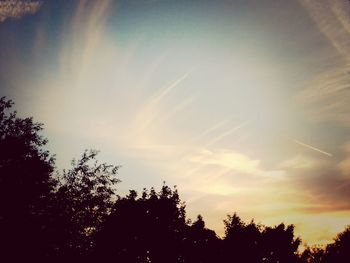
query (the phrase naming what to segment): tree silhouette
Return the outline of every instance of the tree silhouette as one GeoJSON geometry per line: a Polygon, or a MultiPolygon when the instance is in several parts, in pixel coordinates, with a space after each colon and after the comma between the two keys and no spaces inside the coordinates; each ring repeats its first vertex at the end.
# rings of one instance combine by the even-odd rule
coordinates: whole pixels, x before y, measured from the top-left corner
{"type": "Polygon", "coordinates": [[[324,248],[318,246],[310,248],[310,247],[306,248],[300,257],[301,262],[310,263],[345,263],[349,262],[350,256],[350,226],[347,226],[344,231],[340,233],[334,238],[334,242],[329,244],[324,248]]]}
{"type": "Polygon", "coordinates": [[[259,227],[253,221],[249,224],[245,224],[239,217],[235,212],[232,216],[228,215],[226,220],[224,220],[225,230],[225,236],[223,246],[223,260],[230,261],[236,260],[240,261],[249,262],[260,262],[261,256],[261,240],[262,236],[259,227]]]}
{"type": "Polygon", "coordinates": [[[326,262],[324,258],[325,256],[325,249],[319,246],[315,246],[313,247],[307,247],[300,256],[300,262],[303,263],[319,263],[326,262]]]}
{"type": "Polygon", "coordinates": [[[213,262],[217,261],[220,251],[221,240],[219,239],[214,231],[206,228],[205,223],[202,216],[198,214],[197,220],[192,223],[192,225],[188,226],[183,241],[183,248],[184,262],[202,263],[209,262],[213,262]]]}
{"type": "Polygon", "coordinates": [[[72,168],[67,171],[64,170],[61,176],[58,189],[55,193],[56,200],[53,213],[56,232],[56,256],[72,258],[80,258],[83,256],[87,256],[94,246],[94,242],[93,238],[111,211],[113,203],[116,198],[115,190],[115,184],[119,182],[116,177],[119,166],[108,165],[105,163],[99,163],[96,159],[97,151],[85,151],[80,159],[72,161],[72,168]]]}
{"type": "Polygon", "coordinates": [[[290,225],[286,226],[282,223],[277,226],[273,227],[265,227],[262,233],[263,255],[263,262],[272,262],[276,263],[281,262],[297,262],[298,260],[297,251],[301,241],[299,238],[294,238],[294,225],[290,225]]]}
{"type": "Polygon", "coordinates": [[[22,257],[30,258],[37,257],[43,257],[48,238],[46,214],[46,210],[49,205],[52,193],[56,185],[56,181],[52,179],[51,175],[54,168],[54,158],[50,156],[48,151],[44,151],[42,148],[48,141],[38,134],[42,129],[42,124],[33,122],[32,118],[18,118],[16,112],[11,110],[13,102],[4,98],[0,98],[0,247],[2,252],[2,256],[7,256],[15,261],[22,257]]]}
{"type": "Polygon", "coordinates": [[[139,199],[135,191],[131,191],[127,197],[119,199],[114,206],[113,211],[111,215],[103,226],[97,237],[97,246],[96,253],[97,257],[114,258],[120,262],[178,262],[182,256],[180,252],[181,244],[185,228],[185,209],[184,205],[180,200],[176,189],[173,190],[164,184],[161,190],[158,194],[152,187],[149,194],[145,189],[139,199]]]}
{"type": "Polygon", "coordinates": [[[333,243],[327,245],[324,257],[324,262],[331,263],[344,263],[349,262],[350,256],[350,226],[347,226],[345,230],[342,232],[338,234],[333,243]]]}
{"type": "Polygon", "coordinates": [[[225,235],[223,249],[223,261],[254,262],[275,262],[273,263],[284,262],[290,263],[299,261],[297,251],[300,244],[300,239],[294,237],[294,225],[285,226],[284,223],[274,227],[268,227],[261,225],[256,225],[253,220],[249,224],[245,224],[236,213],[232,216],[228,216],[226,220],[224,220],[225,228],[225,235]]]}

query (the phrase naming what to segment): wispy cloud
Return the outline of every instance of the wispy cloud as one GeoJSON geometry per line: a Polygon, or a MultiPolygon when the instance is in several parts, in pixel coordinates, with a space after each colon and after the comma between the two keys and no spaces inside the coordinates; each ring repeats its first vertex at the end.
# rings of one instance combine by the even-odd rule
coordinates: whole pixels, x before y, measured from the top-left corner
{"type": "Polygon", "coordinates": [[[350,10],[350,2],[341,0],[314,1],[306,0],[300,0],[300,3],[303,5],[314,21],[318,29],[324,36],[330,45],[331,49],[326,50],[323,55],[326,63],[322,64],[322,71],[311,80],[303,91],[298,95],[298,99],[306,106],[308,111],[315,120],[335,120],[346,126],[350,126],[350,122],[348,116],[350,112],[350,107],[347,99],[350,94],[350,18],[349,14],[350,10]]]}
{"type": "Polygon", "coordinates": [[[32,1],[10,0],[6,0],[4,1],[0,1],[0,22],[2,22],[9,18],[19,19],[20,18],[27,14],[33,14],[37,12],[40,8],[41,4],[41,1],[32,1]]]}
{"type": "Polygon", "coordinates": [[[319,29],[327,38],[337,51],[341,54],[349,58],[350,47],[348,44],[350,40],[349,38],[350,30],[350,18],[348,14],[350,6],[349,1],[339,0],[313,1],[306,0],[299,0],[309,13],[312,18],[315,22],[319,29]]]}
{"type": "Polygon", "coordinates": [[[261,168],[260,160],[252,159],[245,155],[241,153],[231,150],[223,150],[217,149],[212,151],[205,149],[191,158],[189,160],[195,163],[199,163],[205,165],[215,165],[238,173],[243,174],[247,174],[255,176],[273,176],[277,174],[283,175],[283,171],[272,171],[265,170],[261,168]]]}

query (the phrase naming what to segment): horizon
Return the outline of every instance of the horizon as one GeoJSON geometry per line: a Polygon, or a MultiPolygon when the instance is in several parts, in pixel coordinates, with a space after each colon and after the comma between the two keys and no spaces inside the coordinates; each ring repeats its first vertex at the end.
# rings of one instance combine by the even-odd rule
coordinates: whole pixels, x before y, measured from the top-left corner
{"type": "Polygon", "coordinates": [[[49,0],[37,1],[18,1],[6,0],[0,2],[0,67],[1,95],[13,100],[20,115],[33,116],[35,121],[44,123],[44,134],[49,140],[48,150],[57,155],[57,165],[59,169],[67,168],[72,158],[78,158],[85,149],[93,148],[101,151],[100,160],[122,166],[118,176],[123,182],[117,186],[119,193],[124,194],[130,189],[140,190],[154,186],[157,190],[165,180],[168,185],[177,185],[182,200],[186,201],[188,217],[194,219],[201,213],[207,225],[222,237],[224,229],[222,221],[229,214],[236,212],[242,219],[272,225],[282,222],[296,225],[295,233],[309,244],[326,244],[350,222],[349,188],[350,178],[350,107],[347,102],[350,98],[350,3],[342,0],[316,2],[304,0],[272,1],[195,0],[71,1],[64,3],[49,0]]]}

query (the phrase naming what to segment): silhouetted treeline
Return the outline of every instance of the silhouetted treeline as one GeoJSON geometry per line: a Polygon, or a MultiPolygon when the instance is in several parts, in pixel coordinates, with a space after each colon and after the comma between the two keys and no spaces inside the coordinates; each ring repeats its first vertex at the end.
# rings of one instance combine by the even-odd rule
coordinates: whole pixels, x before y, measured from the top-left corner
{"type": "Polygon", "coordinates": [[[246,262],[315,263],[322,262],[337,263],[350,262],[350,226],[335,238],[334,242],[323,248],[309,248],[301,253],[297,252],[302,240],[294,235],[294,226],[281,224],[271,227],[252,222],[244,223],[237,214],[230,215],[224,220],[225,234],[223,238],[218,237],[214,231],[207,228],[200,214],[194,222],[186,219],[185,203],[181,201],[176,187],[171,188],[164,184],[159,192],[152,188],[143,190],[139,195],[133,189],[125,198],[116,195],[117,173],[119,167],[101,163],[96,160],[97,151],[84,152],[81,158],[72,162],[71,168],[57,173],[54,157],[44,149],[47,140],[39,134],[43,125],[33,122],[32,118],[19,118],[11,109],[13,102],[0,98],[0,262],[75,262],[168,263],[246,262]]]}

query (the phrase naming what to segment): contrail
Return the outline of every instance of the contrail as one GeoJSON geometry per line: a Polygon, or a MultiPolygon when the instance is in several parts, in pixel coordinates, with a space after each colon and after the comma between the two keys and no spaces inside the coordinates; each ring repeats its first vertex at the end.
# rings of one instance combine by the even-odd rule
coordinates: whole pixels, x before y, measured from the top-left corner
{"type": "Polygon", "coordinates": [[[192,71],[193,70],[191,70],[175,81],[168,87],[163,90],[160,94],[153,99],[151,103],[155,103],[159,101],[170,92],[178,85],[188,77],[192,71]]]}
{"type": "Polygon", "coordinates": [[[185,107],[189,105],[195,100],[194,97],[190,97],[188,98],[174,106],[171,111],[162,118],[159,120],[163,122],[168,120],[169,119],[177,113],[184,109],[185,107]]]}
{"type": "Polygon", "coordinates": [[[236,126],[220,135],[212,140],[206,145],[209,146],[219,141],[225,137],[226,137],[232,134],[239,129],[243,127],[250,122],[248,121],[246,121],[240,124],[241,125],[236,126]]]}
{"type": "MultiPolygon", "coordinates": [[[[169,86],[164,89],[157,95],[149,99],[140,110],[139,116],[141,117],[138,118],[143,123],[143,127],[146,127],[156,119],[159,118],[159,114],[157,110],[158,103],[169,93],[178,85],[188,77],[193,71],[193,69],[191,69],[181,77],[176,80],[169,86]]],[[[179,106],[174,109],[178,110],[182,107],[180,106],[179,106]]],[[[168,117],[171,115],[167,116],[168,117]]]]}
{"type": "Polygon", "coordinates": [[[205,136],[208,134],[212,133],[212,132],[221,127],[225,125],[225,124],[229,121],[226,120],[222,121],[209,128],[191,140],[192,141],[196,141],[205,136]]]}
{"type": "Polygon", "coordinates": [[[330,157],[334,156],[333,155],[329,153],[317,148],[310,145],[304,143],[297,140],[293,139],[294,142],[300,145],[316,151],[321,153],[330,157]]]}

